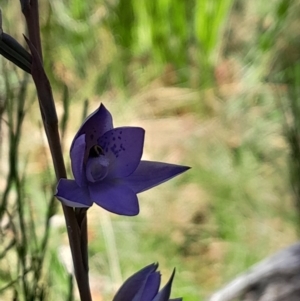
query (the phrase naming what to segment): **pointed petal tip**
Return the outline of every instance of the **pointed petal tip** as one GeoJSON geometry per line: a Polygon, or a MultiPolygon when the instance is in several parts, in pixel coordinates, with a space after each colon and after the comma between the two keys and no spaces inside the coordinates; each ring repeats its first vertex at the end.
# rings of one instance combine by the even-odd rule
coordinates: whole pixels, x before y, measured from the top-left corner
{"type": "Polygon", "coordinates": [[[152,263],[145,267],[146,268],[150,268],[151,267],[153,272],[157,270],[159,266],[159,263],[157,262],[153,262],[155,263],[152,263]]]}
{"type": "Polygon", "coordinates": [[[177,176],[190,169],[190,167],[186,166],[172,164],[160,162],[150,161],[146,161],[142,160],[136,170],[129,176],[122,179],[122,182],[132,189],[135,193],[139,193],[152,188],[165,182],[177,176]]]}
{"type": "Polygon", "coordinates": [[[168,283],[172,284],[173,280],[175,276],[176,270],[176,268],[174,268],[169,280],[168,283]]]}
{"type": "Polygon", "coordinates": [[[153,262],[155,263],[152,263],[148,265],[141,269],[144,270],[148,270],[152,272],[156,271],[159,265],[157,262],[153,262]]]}
{"type": "MultiPolygon", "coordinates": [[[[153,300],[154,301],[169,301],[173,300],[168,298],[170,298],[171,290],[172,285],[175,274],[175,267],[171,275],[171,276],[168,281],[165,285],[156,296],[153,300]]],[[[175,300],[177,300],[176,298],[175,300]]]]}
{"type": "Polygon", "coordinates": [[[72,143],[71,148],[73,147],[74,142],[80,135],[85,134],[87,135],[86,138],[87,149],[89,150],[93,145],[97,144],[97,139],[103,135],[106,132],[112,129],[113,129],[113,122],[111,113],[108,111],[102,103],[100,103],[99,107],[87,117],[81,126],[76,134],[72,143]]]}
{"type": "Polygon", "coordinates": [[[100,111],[107,112],[108,112],[107,108],[105,107],[103,103],[100,103],[99,108],[98,106],[97,112],[102,112],[100,111]]]}
{"type": "Polygon", "coordinates": [[[179,168],[180,166],[182,170],[181,173],[182,173],[191,169],[191,167],[187,166],[179,165],[179,168]]]}
{"type": "Polygon", "coordinates": [[[102,114],[102,116],[109,116],[110,118],[111,114],[108,109],[107,109],[103,103],[100,103],[99,107],[98,108],[95,112],[95,113],[102,114]]]}

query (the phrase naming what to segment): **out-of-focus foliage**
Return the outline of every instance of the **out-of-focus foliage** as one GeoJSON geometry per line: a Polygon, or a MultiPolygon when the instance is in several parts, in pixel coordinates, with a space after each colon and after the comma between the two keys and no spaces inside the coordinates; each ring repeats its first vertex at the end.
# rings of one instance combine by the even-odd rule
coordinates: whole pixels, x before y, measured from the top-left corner
{"type": "MultiPolygon", "coordinates": [[[[61,127],[66,158],[71,140],[86,113],[88,100],[91,113],[102,100],[113,114],[116,126],[125,124],[143,126],[146,130],[145,158],[190,165],[193,169],[181,178],[140,196],[141,213],[139,217],[132,219],[107,215],[98,208],[92,208],[89,213],[90,264],[92,289],[95,300],[109,300],[123,280],[148,263],[159,261],[163,273],[167,278],[174,265],[177,269],[173,293],[177,296],[183,296],[185,301],[202,300],[212,291],[257,261],[296,240],[299,227],[300,124],[299,98],[299,2],[290,0],[251,1],[239,0],[124,0],[64,1],[40,1],[43,47],[45,65],[52,84],[62,122],[61,127]]],[[[39,126],[40,119],[33,88],[30,83],[25,103],[25,116],[18,154],[18,176],[25,175],[22,184],[22,203],[27,209],[24,219],[27,227],[35,220],[36,240],[42,240],[49,198],[52,194],[52,174],[49,170],[49,154],[44,146],[39,126]]],[[[48,283],[42,300],[67,300],[71,281],[62,262],[67,263],[70,256],[65,252],[66,236],[58,213],[54,216],[39,284],[48,283]]],[[[22,74],[1,58],[2,73],[7,75],[0,78],[1,152],[0,190],[2,199],[7,185],[10,123],[12,111],[16,110],[7,99],[21,87],[22,74]]],[[[23,42],[22,34],[25,30],[19,7],[10,1],[2,1],[3,30],[23,42]]],[[[15,270],[0,259],[0,294],[7,294],[6,284],[15,279],[15,270]]],[[[22,218],[15,206],[17,186],[12,185],[9,203],[15,219],[22,218]]],[[[35,248],[30,230],[26,228],[29,250],[40,252],[41,248],[35,248]]],[[[12,287],[21,296],[25,292],[19,279],[12,287]]],[[[28,252],[26,265],[33,260],[35,253],[28,252]]],[[[16,97],[10,101],[18,102],[16,97]]]]}
{"type": "Polygon", "coordinates": [[[150,1],[126,0],[114,1],[96,1],[83,4],[79,4],[75,1],[59,1],[55,0],[45,5],[43,16],[46,20],[42,32],[51,39],[52,44],[45,41],[45,48],[48,67],[55,71],[54,76],[61,81],[67,82],[76,76],[85,79],[87,75],[93,82],[92,87],[98,92],[112,86],[117,86],[121,88],[136,87],[137,82],[140,78],[134,76],[133,72],[138,72],[141,67],[145,72],[143,79],[147,81],[157,76],[167,66],[178,71],[176,83],[183,84],[190,80],[193,74],[196,78],[196,85],[212,80],[212,68],[219,53],[222,42],[221,35],[225,30],[233,0],[197,1],[193,0],[187,1],[174,0],[150,1]],[[194,73],[189,72],[195,67],[194,73]],[[91,73],[90,68],[94,69],[91,73]]]}

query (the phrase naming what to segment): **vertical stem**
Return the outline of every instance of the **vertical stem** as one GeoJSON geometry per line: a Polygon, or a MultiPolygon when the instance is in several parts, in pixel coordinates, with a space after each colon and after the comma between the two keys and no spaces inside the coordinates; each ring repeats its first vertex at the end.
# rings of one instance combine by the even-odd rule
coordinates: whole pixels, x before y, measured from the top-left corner
{"type": "MultiPolygon", "coordinates": [[[[42,65],[42,52],[40,34],[39,21],[38,0],[20,0],[23,14],[24,14],[28,28],[29,38],[28,44],[32,53],[33,59],[31,73],[36,86],[39,102],[42,118],[50,149],[57,180],[61,178],[66,178],[66,172],[61,148],[55,104],[53,99],[51,87],[42,65]]],[[[81,246],[81,241],[87,241],[87,232],[85,226],[83,233],[81,230],[76,217],[74,209],[63,205],[63,208],[73,261],[74,265],[75,275],[79,290],[81,301],[92,301],[89,285],[88,272],[86,268],[86,264],[83,260],[83,256],[81,246]]],[[[86,219],[86,212],[84,212],[85,216],[86,219]]]]}
{"type": "Polygon", "coordinates": [[[41,60],[43,60],[42,49],[41,45],[40,32],[39,19],[39,15],[38,0],[20,0],[21,4],[21,8],[26,20],[29,37],[29,39],[36,48],[41,60]]]}

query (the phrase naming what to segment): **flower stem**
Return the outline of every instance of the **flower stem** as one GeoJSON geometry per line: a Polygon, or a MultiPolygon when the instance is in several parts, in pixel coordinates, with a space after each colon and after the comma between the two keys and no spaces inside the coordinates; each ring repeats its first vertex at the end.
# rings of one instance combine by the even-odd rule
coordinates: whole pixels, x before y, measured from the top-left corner
{"type": "MultiPolygon", "coordinates": [[[[28,29],[29,40],[26,39],[31,51],[33,57],[32,62],[31,73],[36,86],[39,102],[42,118],[50,149],[52,158],[57,180],[61,178],[66,178],[66,171],[62,153],[58,127],[58,122],[55,105],[53,98],[51,86],[43,67],[42,60],[42,52],[40,34],[39,21],[38,0],[20,0],[22,11],[25,17],[28,29]]],[[[74,265],[75,275],[77,281],[80,297],[82,301],[92,301],[89,284],[86,252],[87,245],[82,248],[82,242],[87,242],[87,227],[81,228],[81,223],[76,219],[76,215],[74,209],[63,205],[63,211],[65,218],[72,256],[74,265]]],[[[86,220],[86,212],[82,211],[81,221],[86,220]]]]}

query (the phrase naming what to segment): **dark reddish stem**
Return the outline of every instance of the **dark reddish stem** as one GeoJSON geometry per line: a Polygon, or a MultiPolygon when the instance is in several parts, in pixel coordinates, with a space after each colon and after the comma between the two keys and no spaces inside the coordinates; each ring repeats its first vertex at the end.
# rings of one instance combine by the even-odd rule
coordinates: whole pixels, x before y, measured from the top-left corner
{"type": "MultiPolygon", "coordinates": [[[[23,14],[24,14],[28,28],[29,40],[26,39],[32,54],[32,65],[31,72],[37,91],[42,118],[50,149],[57,180],[61,178],[66,178],[66,171],[63,158],[58,128],[58,122],[55,105],[53,98],[51,86],[43,67],[42,58],[42,51],[40,35],[39,19],[38,0],[20,0],[23,14]]],[[[66,222],[67,230],[73,259],[75,274],[79,290],[80,297],[82,301],[92,301],[89,285],[87,257],[86,251],[88,245],[82,246],[82,243],[87,243],[86,211],[81,211],[80,222],[76,217],[74,209],[63,205],[63,210],[66,222]]]]}
{"type": "Polygon", "coordinates": [[[25,17],[27,25],[29,37],[29,39],[35,47],[42,61],[43,61],[41,42],[40,34],[39,17],[39,13],[38,0],[20,0],[21,6],[22,11],[25,17]]]}

